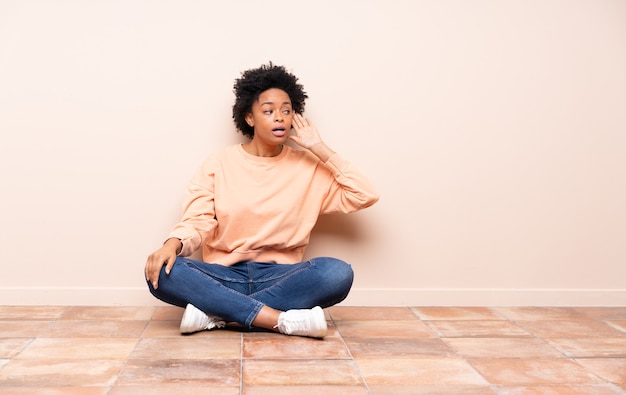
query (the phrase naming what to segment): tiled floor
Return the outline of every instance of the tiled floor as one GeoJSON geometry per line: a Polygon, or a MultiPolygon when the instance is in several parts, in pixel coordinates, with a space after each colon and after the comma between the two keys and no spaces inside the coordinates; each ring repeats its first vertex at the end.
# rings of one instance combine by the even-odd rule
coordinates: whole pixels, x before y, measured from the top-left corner
{"type": "Polygon", "coordinates": [[[245,332],[235,329],[199,333],[188,336],[179,336],[178,327],[182,309],[171,307],[30,307],[0,306],[0,394],[79,394],[96,395],[146,394],[295,395],[418,394],[626,394],[626,308],[537,308],[533,307],[489,308],[416,307],[412,308],[335,307],[326,310],[330,333],[323,341],[261,332],[245,332]]]}

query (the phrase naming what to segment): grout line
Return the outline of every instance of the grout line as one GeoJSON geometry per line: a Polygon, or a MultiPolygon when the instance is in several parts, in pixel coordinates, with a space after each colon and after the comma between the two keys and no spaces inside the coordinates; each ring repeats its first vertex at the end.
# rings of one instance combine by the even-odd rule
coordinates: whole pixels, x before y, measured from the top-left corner
{"type": "Polygon", "coordinates": [[[330,319],[335,327],[335,329],[340,338],[342,343],[347,351],[350,358],[363,382],[364,385],[369,395],[373,395],[373,394],[369,386],[365,377],[362,372],[351,351],[339,329],[334,319],[330,313],[330,319]]]}
{"type": "Polygon", "coordinates": [[[64,312],[59,315],[59,316],[55,321],[61,320],[64,316],[70,312],[74,306],[67,306],[67,307],[64,312]]]}
{"type": "Polygon", "coordinates": [[[154,312],[152,317],[147,321],[143,329],[139,335],[136,339],[135,345],[129,353],[127,357],[123,361],[119,370],[115,376],[115,379],[108,388],[107,394],[109,394],[115,387],[118,381],[121,374],[125,370],[128,365],[131,356],[141,342],[146,331],[148,327],[152,321],[154,316],[154,312]]]}

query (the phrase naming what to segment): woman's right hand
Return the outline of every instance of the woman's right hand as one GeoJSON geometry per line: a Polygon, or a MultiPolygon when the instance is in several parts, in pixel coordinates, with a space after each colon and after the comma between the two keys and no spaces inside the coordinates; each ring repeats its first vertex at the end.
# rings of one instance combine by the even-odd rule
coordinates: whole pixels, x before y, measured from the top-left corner
{"type": "Polygon", "coordinates": [[[170,238],[164,243],[162,247],[150,254],[147,260],[145,268],[145,274],[147,281],[149,281],[154,289],[158,289],[158,282],[161,269],[165,264],[166,266],[165,271],[168,276],[174,264],[178,253],[182,247],[182,243],[180,239],[174,238],[170,238]]]}

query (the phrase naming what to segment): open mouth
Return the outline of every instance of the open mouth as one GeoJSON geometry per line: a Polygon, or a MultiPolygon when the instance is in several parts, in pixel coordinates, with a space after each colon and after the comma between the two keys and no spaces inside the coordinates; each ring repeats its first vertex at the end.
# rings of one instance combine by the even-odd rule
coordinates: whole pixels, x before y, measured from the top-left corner
{"type": "Polygon", "coordinates": [[[276,129],[272,129],[272,134],[277,137],[281,137],[285,135],[286,131],[284,128],[274,128],[276,129]]]}

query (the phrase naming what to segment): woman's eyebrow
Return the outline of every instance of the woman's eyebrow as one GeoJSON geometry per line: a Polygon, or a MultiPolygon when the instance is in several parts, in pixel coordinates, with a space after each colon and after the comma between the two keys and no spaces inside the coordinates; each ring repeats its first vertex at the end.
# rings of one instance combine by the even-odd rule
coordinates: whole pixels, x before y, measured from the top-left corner
{"type": "MultiPolygon", "coordinates": [[[[272,105],[275,103],[273,102],[270,101],[266,102],[260,103],[260,105],[272,105]]],[[[291,105],[291,102],[287,101],[285,102],[283,102],[282,105],[291,105]]]]}

